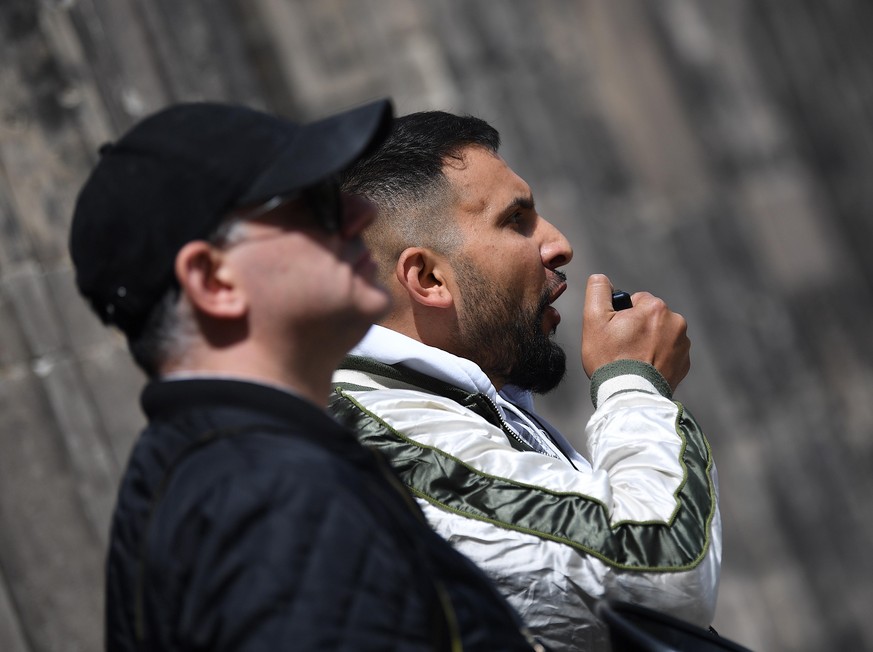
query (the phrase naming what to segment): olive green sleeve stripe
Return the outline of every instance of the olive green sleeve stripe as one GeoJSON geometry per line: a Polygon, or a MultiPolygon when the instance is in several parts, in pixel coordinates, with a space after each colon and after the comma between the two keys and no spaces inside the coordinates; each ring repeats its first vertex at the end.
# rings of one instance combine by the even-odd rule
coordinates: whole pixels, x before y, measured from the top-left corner
{"type": "Polygon", "coordinates": [[[625,375],[631,375],[640,376],[652,384],[657,392],[668,399],[672,399],[672,390],[668,382],[655,367],[647,363],[636,360],[623,359],[609,363],[598,368],[591,376],[590,392],[592,404],[596,407],[598,406],[598,392],[603,383],[614,378],[625,375]]]}
{"type": "Polygon", "coordinates": [[[607,510],[601,501],[578,493],[560,492],[487,474],[436,448],[421,444],[403,435],[339,388],[333,398],[331,408],[337,417],[355,430],[364,444],[378,449],[390,459],[393,466],[414,494],[441,508],[460,515],[569,545],[618,568],[654,571],[677,571],[693,568],[704,558],[709,545],[709,526],[715,512],[715,492],[710,472],[712,463],[709,447],[693,418],[679,405],[676,422],[677,432],[683,441],[681,452],[686,474],[677,492],[679,506],[668,522],[610,524],[607,510]]]}

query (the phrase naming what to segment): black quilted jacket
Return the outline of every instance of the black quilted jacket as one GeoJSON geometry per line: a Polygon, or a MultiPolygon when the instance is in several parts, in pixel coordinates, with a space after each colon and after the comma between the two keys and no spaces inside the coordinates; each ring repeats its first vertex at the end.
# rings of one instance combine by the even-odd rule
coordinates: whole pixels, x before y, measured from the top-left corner
{"type": "Polygon", "coordinates": [[[239,381],[201,379],[150,383],[141,400],[150,423],[137,442],[119,492],[107,565],[106,640],[107,650],[380,650],[530,650],[514,614],[478,570],[424,525],[420,512],[379,456],[360,446],[352,435],[315,406],[277,389],[239,381]]]}

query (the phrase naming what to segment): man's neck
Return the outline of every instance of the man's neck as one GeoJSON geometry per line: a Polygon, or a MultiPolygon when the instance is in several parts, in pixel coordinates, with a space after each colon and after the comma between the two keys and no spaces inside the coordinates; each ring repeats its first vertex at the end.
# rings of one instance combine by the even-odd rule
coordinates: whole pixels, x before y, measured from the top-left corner
{"type": "MultiPolygon", "coordinates": [[[[415,319],[409,314],[406,319],[401,315],[393,315],[380,322],[380,326],[399,333],[428,346],[440,349],[453,355],[467,359],[479,366],[478,362],[458,352],[451,344],[451,329],[430,319],[424,318],[415,319]]],[[[492,374],[480,367],[498,392],[506,382],[502,376],[492,374]]]]}
{"type": "Polygon", "coordinates": [[[292,392],[323,408],[327,405],[331,385],[330,381],[333,370],[341,358],[334,360],[322,354],[313,362],[306,355],[290,356],[271,355],[256,350],[244,351],[238,350],[234,351],[218,350],[187,356],[183,359],[169,363],[162,368],[160,374],[162,378],[198,377],[233,378],[278,387],[292,392]]]}

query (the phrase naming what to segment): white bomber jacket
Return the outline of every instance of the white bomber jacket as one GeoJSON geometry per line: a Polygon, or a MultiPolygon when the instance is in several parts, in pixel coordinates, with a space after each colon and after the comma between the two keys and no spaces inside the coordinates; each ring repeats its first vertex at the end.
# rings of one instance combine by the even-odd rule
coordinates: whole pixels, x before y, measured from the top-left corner
{"type": "Polygon", "coordinates": [[[506,387],[499,394],[479,367],[472,362],[375,325],[335,375],[331,412],[356,431],[364,444],[382,450],[414,495],[434,529],[482,568],[522,616],[535,635],[553,650],[609,651],[608,634],[593,612],[594,603],[603,596],[639,603],[705,627],[714,615],[721,558],[721,529],[717,501],[717,480],[709,446],[693,417],[671,398],[670,387],[653,367],[637,361],[618,361],[595,372],[591,392],[596,409],[585,429],[586,456],[580,455],[559,432],[534,413],[530,394],[506,387]]]}

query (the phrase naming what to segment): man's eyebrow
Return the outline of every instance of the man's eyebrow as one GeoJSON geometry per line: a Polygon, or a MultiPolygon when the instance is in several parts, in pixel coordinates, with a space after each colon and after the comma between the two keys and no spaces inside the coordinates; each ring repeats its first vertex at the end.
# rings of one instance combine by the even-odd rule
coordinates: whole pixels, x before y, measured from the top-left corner
{"type": "Polygon", "coordinates": [[[507,204],[501,212],[502,216],[513,210],[518,209],[533,210],[535,206],[534,200],[532,195],[525,196],[517,196],[507,204]]]}

